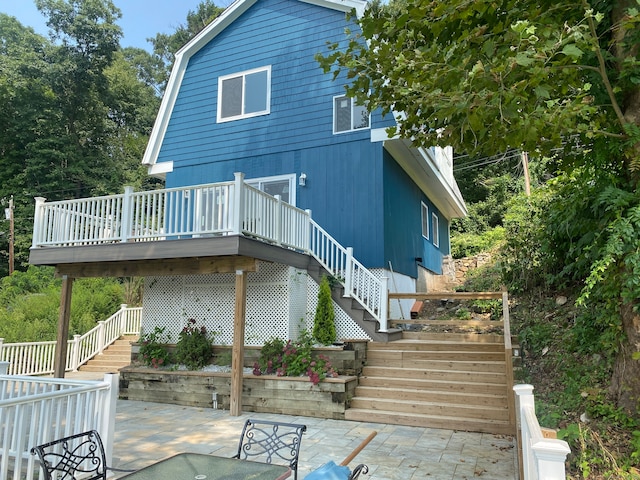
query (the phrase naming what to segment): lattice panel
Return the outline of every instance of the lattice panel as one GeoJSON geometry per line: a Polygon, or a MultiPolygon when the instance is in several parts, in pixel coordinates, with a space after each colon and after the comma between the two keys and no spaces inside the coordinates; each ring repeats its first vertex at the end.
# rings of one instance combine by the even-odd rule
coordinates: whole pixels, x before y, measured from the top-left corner
{"type": "MultiPolygon", "coordinates": [[[[217,332],[215,339],[215,344],[232,344],[235,301],[235,274],[212,274],[210,275],[194,275],[179,277],[155,277],[146,279],[143,306],[142,332],[151,332],[156,326],[164,327],[171,336],[171,342],[177,342],[179,333],[189,318],[196,319],[198,325],[204,324],[208,330],[217,332]]],[[[300,316],[299,297],[291,294],[291,288],[299,292],[299,275],[296,270],[283,265],[260,262],[258,271],[247,273],[247,303],[245,337],[245,345],[261,345],[271,337],[290,338],[295,335],[300,316]],[[290,298],[297,299],[292,306],[290,298]]]]}
{"type": "MultiPolygon", "coordinates": [[[[342,308],[334,302],[335,322],[337,339],[371,339],[360,326],[356,324],[342,308]]],[[[319,290],[319,286],[314,279],[308,276],[307,291],[307,308],[306,327],[309,331],[313,331],[313,322],[316,309],[319,290]]]]}

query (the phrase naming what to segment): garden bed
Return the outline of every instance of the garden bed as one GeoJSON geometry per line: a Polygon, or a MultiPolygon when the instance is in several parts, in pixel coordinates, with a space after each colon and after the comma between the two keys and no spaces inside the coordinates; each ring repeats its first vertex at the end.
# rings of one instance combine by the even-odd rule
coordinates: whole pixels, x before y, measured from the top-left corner
{"type": "MultiPolygon", "coordinates": [[[[307,377],[285,377],[245,374],[243,378],[242,411],[274,413],[336,419],[343,419],[357,384],[357,376],[342,375],[336,378],[328,378],[316,385],[312,384],[307,377]]],[[[230,403],[231,373],[223,372],[158,370],[147,367],[138,367],[130,366],[120,370],[119,399],[156,402],[208,408],[229,409],[230,403]]]]}

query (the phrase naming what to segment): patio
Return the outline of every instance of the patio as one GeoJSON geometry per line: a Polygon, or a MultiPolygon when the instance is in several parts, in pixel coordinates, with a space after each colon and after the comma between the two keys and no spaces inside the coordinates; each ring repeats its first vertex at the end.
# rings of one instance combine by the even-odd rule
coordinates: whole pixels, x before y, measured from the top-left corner
{"type": "Polygon", "coordinates": [[[330,460],[339,463],[373,431],[378,431],[377,435],[348,466],[353,469],[358,463],[366,463],[370,469],[369,474],[360,478],[383,480],[403,479],[460,480],[478,478],[497,480],[515,480],[516,472],[515,440],[508,436],[336,420],[257,413],[246,413],[232,418],[227,411],[138,401],[118,400],[116,409],[115,441],[113,453],[113,464],[121,468],[139,469],[169,455],[185,451],[230,456],[236,453],[238,439],[246,418],[268,419],[306,424],[308,429],[303,438],[300,456],[299,478],[303,479],[309,473],[330,460]]]}

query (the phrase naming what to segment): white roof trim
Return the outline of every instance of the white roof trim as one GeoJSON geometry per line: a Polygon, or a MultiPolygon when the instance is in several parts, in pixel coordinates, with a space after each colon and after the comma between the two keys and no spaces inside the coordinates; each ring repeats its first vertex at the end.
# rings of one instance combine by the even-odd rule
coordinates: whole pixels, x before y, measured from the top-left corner
{"type": "MultiPolygon", "coordinates": [[[[148,144],[143,157],[142,163],[146,165],[152,165],[156,163],[174,105],[190,58],[219,34],[242,14],[259,0],[236,0],[218,17],[176,53],[174,64],[149,140],[148,144]]],[[[363,13],[366,6],[366,1],[360,0],[299,0],[307,3],[344,12],[348,12],[355,8],[359,16],[363,13]]]]}
{"type": "Polygon", "coordinates": [[[150,176],[165,179],[166,173],[173,172],[173,161],[164,161],[166,162],[161,162],[153,164],[148,166],[148,173],[150,176]]]}

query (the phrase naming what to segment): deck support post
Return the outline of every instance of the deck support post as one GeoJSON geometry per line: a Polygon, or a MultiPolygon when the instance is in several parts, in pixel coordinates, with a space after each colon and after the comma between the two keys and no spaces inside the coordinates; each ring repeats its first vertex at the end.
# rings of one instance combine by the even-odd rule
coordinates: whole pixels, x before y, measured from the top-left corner
{"type": "Polygon", "coordinates": [[[54,361],[54,377],[59,378],[64,378],[65,374],[68,343],[68,338],[70,318],[73,278],[63,274],[62,280],[61,301],[59,315],[57,335],[57,342],[54,361]]]}
{"type": "Polygon", "coordinates": [[[241,270],[237,270],[235,282],[235,308],[233,338],[232,357],[231,389],[230,394],[230,416],[239,416],[242,412],[242,403],[244,351],[245,324],[246,308],[246,272],[241,270]]]}

